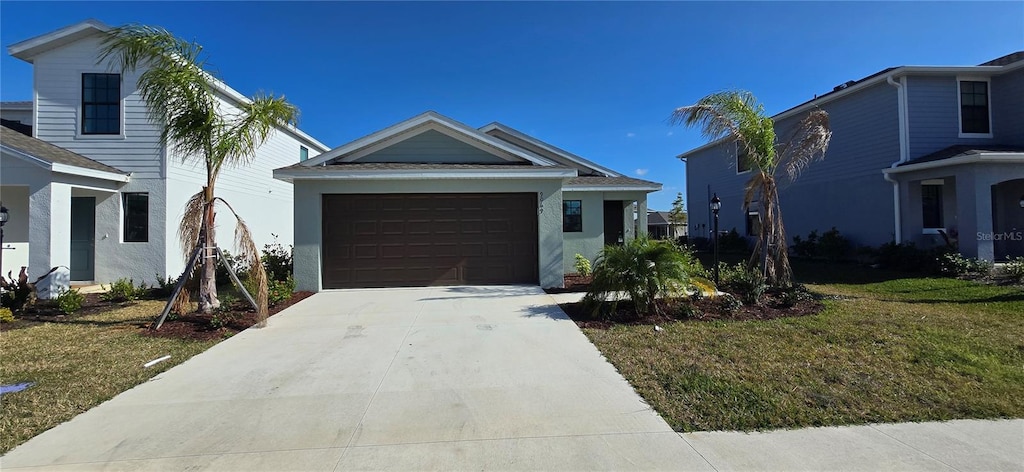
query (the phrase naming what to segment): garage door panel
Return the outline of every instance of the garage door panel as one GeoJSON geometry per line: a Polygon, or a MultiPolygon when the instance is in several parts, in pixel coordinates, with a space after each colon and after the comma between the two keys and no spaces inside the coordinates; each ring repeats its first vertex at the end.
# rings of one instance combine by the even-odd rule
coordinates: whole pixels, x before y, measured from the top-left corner
{"type": "Polygon", "coordinates": [[[519,194],[400,194],[378,195],[325,195],[323,203],[323,283],[326,288],[515,283],[537,283],[537,226],[536,195],[532,193],[519,194]]]}

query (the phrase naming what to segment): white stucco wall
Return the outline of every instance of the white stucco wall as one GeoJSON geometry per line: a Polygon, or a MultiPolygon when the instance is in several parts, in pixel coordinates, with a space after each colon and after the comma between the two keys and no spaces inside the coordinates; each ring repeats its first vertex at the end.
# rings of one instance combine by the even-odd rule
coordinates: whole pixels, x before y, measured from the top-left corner
{"type": "Polygon", "coordinates": [[[317,291],[321,290],[322,198],[322,194],[412,193],[485,193],[537,192],[540,199],[538,211],[538,258],[540,285],[544,287],[562,287],[564,277],[562,223],[561,209],[562,205],[561,179],[524,179],[520,180],[480,179],[443,179],[439,180],[321,181],[296,181],[294,205],[295,265],[295,278],[298,290],[317,291]]]}
{"type": "MultiPolygon", "coordinates": [[[[22,266],[28,266],[29,258],[29,187],[24,185],[0,185],[0,203],[8,209],[10,218],[7,224],[3,226],[2,265],[0,272],[6,277],[8,273],[16,277],[22,266]]],[[[1,182],[4,169],[0,169],[0,180],[1,182]]]]}

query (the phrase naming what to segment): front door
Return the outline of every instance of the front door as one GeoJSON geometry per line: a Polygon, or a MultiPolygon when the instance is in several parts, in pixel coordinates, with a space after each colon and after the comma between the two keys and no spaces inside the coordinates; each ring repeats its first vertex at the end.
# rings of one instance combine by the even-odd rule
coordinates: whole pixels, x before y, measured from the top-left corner
{"type": "Polygon", "coordinates": [[[622,201],[604,201],[604,225],[605,245],[621,245],[624,240],[624,207],[622,201]]]}
{"type": "Polygon", "coordinates": [[[90,281],[94,279],[95,213],[95,197],[71,197],[71,244],[70,277],[72,281],[90,281]]]}

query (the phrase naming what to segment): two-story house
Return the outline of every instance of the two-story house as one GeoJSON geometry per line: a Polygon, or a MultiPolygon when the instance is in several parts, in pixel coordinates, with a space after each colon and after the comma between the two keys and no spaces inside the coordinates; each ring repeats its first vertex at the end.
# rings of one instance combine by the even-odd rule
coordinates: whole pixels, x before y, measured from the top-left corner
{"type": "MultiPolygon", "coordinates": [[[[1024,254],[1024,52],[1018,52],[975,66],[903,66],[886,69],[859,80],[837,86],[833,91],[773,116],[780,135],[816,107],[830,113],[832,141],[823,161],[812,164],[797,181],[783,185],[780,192],[783,217],[789,236],[836,228],[858,245],[877,246],[890,241],[909,242],[924,246],[944,243],[944,236],[956,240],[962,254],[991,261],[1024,254]]],[[[726,137],[679,155],[687,164],[688,200],[694,208],[706,208],[713,193],[721,197],[720,228],[752,236],[760,229],[758,213],[741,209],[749,168],[734,141],[726,137]]],[[[692,211],[689,219],[691,234],[710,234],[711,216],[710,211],[692,211]]]]}
{"type": "MultiPolygon", "coordinates": [[[[109,63],[98,63],[101,42],[108,26],[90,19],[7,47],[10,54],[33,65],[32,101],[0,104],[3,120],[0,137],[0,200],[11,216],[4,230],[2,273],[15,273],[24,265],[33,279],[54,267],[63,267],[41,286],[44,297],[73,282],[108,282],[122,277],[152,283],[157,276],[178,276],[185,266],[177,234],[178,223],[187,199],[203,187],[206,169],[159,141],[160,130],[148,119],[146,105],[135,88],[139,72],[123,75],[109,63]]],[[[279,128],[259,149],[251,165],[223,170],[216,190],[247,222],[259,247],[274,241],[275,234],[281,244],[292,244],[293,185],[273,178],[272,170],[326,152],[329,148],[295,127],[279,128]]],[[[226,114],[248,99],[222,82],[214,84],[226,114]]],[[[231,248],[233,222],[227,213],[220,216],[219,245],[231,248]]]]}

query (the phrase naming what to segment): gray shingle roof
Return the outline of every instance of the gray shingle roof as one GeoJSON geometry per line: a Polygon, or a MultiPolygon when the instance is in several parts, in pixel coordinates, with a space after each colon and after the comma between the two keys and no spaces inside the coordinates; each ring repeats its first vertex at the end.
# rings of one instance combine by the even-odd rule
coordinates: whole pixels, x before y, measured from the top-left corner
{"type": "Polygon", "coordinates": [[[965,155],[976,154],[983,152],[1024,152],[1024,147],[1018,146],[994,145],[954,145],[923,156],[908,161],[901,164],[898,167],[948,159],[965,155]]]}
{"type": "Polygon", "coordinates": [[[18,108],[31,107],[33,103],[30,99],[26,101],[4,101],[0,102],[0,108],[18,108]]]}
{"type": "Polygon", "coordinates": [[[623,187],[659,187],[662,185],[655,182],[625,177],[586,176],[579,176],[577,177],[569,178],[565,183],[566,186],[600,186],[623,187]]]}
{"type": "Polygon", "coordinates": [[[128,176],[128,173],[80,155],[33,137],[27,136],[4,126],[0,126],[0,144],[10,147],[45,161],[73,166],[88,169],[114,173],[128,176]]]}

